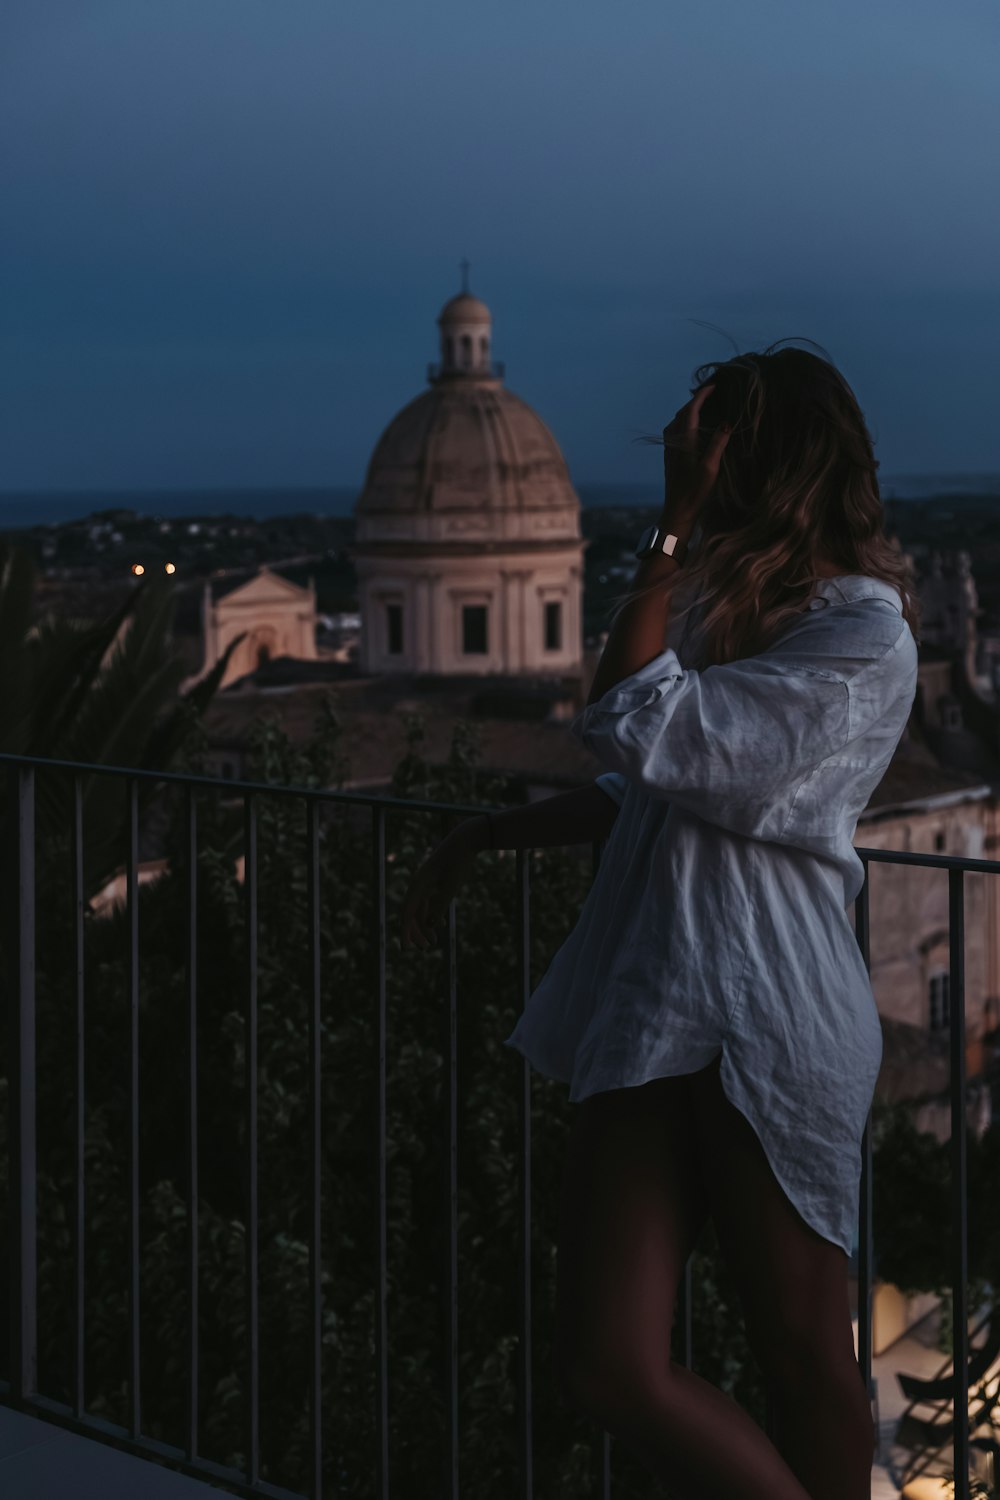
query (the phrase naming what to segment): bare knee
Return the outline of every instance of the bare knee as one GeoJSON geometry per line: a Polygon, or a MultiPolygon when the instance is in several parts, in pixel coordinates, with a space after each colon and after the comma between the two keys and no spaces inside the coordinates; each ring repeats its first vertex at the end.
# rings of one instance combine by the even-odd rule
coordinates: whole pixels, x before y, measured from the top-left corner
{"type": "Polygon", "coordinates": [[[646,1400],[654,1391],[661,1394],[669,1369],[669,1359],[665,1358],[662,1370],[645,1368],[628,1353],[617,1357],[612,1354],[600,1359],[584,1356],[556,1358],[555,1369],[557,1385],[568,1404],[609,1425],[623,1410],[627,1410],[646,1400]]]}
{"type": "Polygon", "coordinates": [[[757,1362],[782,1404],[807,1407],[814,1404],[848,1413],[855,1412],[860,1420],[866,1412],[870,1421],[871,1410],[862,1375],[852,1345],[845,1347],[842,1339],[834,1339],[815,1328],[801,1330],[784,1336],[772,1334],[753,1341],[753,1351],[757,1362]]]}

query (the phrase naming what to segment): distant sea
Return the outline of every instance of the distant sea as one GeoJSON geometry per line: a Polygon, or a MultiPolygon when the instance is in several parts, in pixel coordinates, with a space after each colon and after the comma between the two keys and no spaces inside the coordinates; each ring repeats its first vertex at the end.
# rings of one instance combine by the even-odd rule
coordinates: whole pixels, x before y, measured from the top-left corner
{"type": "MultiPolygon", "coordinates": [[[[139,514],[163,518],[225,514],[262,520],[280,515],[307,514],[349,517],[361,486],[164,490],[136,489],[16,492],[0,492],[0,528],[7,529],[62,523],[85,517],[97,511],[118,508],[133,510],[139,514]]],[[[1000,501],[1000,473],[880,475],[882,499],[926,499],[943,494],[994,496],[1000,501]]],[[[655,486],[632,483],[580,483],[575,486],[585,508],[654,506],[662,495],[655,486]]]]}

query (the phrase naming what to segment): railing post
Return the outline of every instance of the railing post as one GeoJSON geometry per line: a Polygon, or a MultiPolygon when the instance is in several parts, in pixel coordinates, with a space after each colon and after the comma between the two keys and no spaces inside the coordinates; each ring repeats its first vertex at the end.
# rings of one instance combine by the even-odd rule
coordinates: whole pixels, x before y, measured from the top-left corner
{"type": "Polygon", "coordinates": [[[11,1383],[15,1397],[25,1402],[37,1393],[37,1213],[35,943],[35,780],[33,767],[21,766],[17,772],[17,889],[9,1012],[10,1112],[12,1135],[10,1156],[11,1244],[11,1383]]]}
{"type": "Polygon", "coordinates": [[[257,805],[253,793],[244,798],[244,889],[246,932],[245,1084],[246,1122],[245,1198],[246,1204],[245,1255],[247,1340],[246,1355],[247,1360],[245,1401],[246,1475],[250,1485],[257,1485],[260,1475],[259,1389],[259,1283],[258,1222],[258,883],[257,856],[257,805]]]}
{"type": "Polygon", "coordinates": [[[387,1026],[386,952],[387,938],[386,845],[385,811],[376,805],[373,810],[373,946],[376,1013],[374,1066],[376,1094],[376,1214],[375,1233],[376,1291],[374,1313],[374,1343],[377,1372],[375,1443],[375,1494],[379,1500],[387,1500],[389,1493],[388,1333],[387,1132],[386,1106],[387,1026]]]}
{"type": "Polygon", "coordinates": [[[952,1267],[953,1355],[954,1386],[953,1399],[953,1454],[955,1483],[954,1500],[969,1500],[969,1443],[968,1376],[969,1349],[967,1287],[967,1182],[964,915],[964,870],[953,868],[949,870],[950,1023],[952,1267]]]}
{"type": "MultiPolygon", "coordinates": [[[[862,1166],[859,1208],[858,1296],[858,1360],[870,1403],[875,1402],[872,1379],[874,1262],[873,1216],[873,1162],[871,1116],[870,1110],[862,1138],[862,1166]]],[[[866,970],[870,975],[870,907],[869,862],[864,860],[864,881],[855,902],[855,932],[866,970]]]]}
{"type": "Polygon", "coordinates": [[[458,1133],[457,942],[456,903],[453,898],[448,905],[445,955],[446,963],[446,1004],[444,1057],[447,1071],[447,1106],[448,1110],[445,1171],[445,1209],[447,1225],[447,1257],[446,1274],[447,1296],[445,1339],[447,1367],[447,1433],[445,1494],[448,1500],[458,1500],[460,1444],[459,1419],[459,1307],[458,1284],[458,1133]]]}
{"type": "Polygon", "coordinates": [[[85,993],[83,797],[80,775],[74,774],[72,779],[73,807],[71,854],[73,894],[72,906],[75,968],[76,1036],[75,1081],[75,1182],[73,1235],[74,1257],[74,1362],[73,1395],[74,1416],[79,1419],[84,1416],[86,1403],[85,1380],[85,1240],[86,1204],[85,993]]]}
{"type": "Polygon", "coordinates": [[[140,1226],[139,1111],[140,1076],[139,1063],[139,938],[138,885],[139,852],[138,835],[138,787],[134,776],[126,781],[128,832],[126,866],[126,904],[128,943],[127,968],[127,991],[129,1026],[129,1160],[129,1364],[128,1387],[130,1434],[135,1441],[141,1433],[140,1274],[140,1226]]]}
{"type": "Polygon", "coordinates": [[[199,1407],[199,1188],[198,1161],[198,928],[197,920],[198,890],[197,806],[194,787],[190,784],[185,788],[187,889],[186,952],[187,1046],[187,1229],[188,1251],[188,1379],[186,1425],[187,1456],[192,1462],[197,1457],[199,1445],[198,1411],[199,1407]]]}
{"type": "Polygon", "coordinates": [[[322,1343],[323,1321],[322,1265],[322,1057],[321,966],[321,932],[319,806],[313,797],[306,802],[307,826],[307,899],[308,921],[309,999],[308,1042],[309,1050],[309,1170],[310,1189],[309,1284],[311,1335],[309,1383],[310,1420],[310,1500],[321,1500],[323,1483],[322,1402],[322,1343]]]}
{"type": "MultiPolygon", "coordinates": [[[[691,1369],[691,1264],[689,1256],[684,1269],[677,1309],[677,1317],[682,1329],[683,1364],[691,1369]]],[[[600,1435],[599,1472],[600,1493],[603,1500],[611,1500],[611,1450],[612,1436],[605,1427],[600,1435]]],[[[594,840],[592,844],[592,878],[596,880],[604,848],[603,840],[594,840]]]]}
{"type": "MultiPolygon", "coordinates": [[[[533,1460],[531,1217],[531,1089],[530,1066],[527,1059],[522,1059],[519,1104],[521,1147],[521,1167],[519,1321],[520,1325],[519,1356],[519,1394],[520,1500],[531,1500],[534,1493],[533,1460]]],[[[530,851],[519,847],[516,856],[517,903],[517,982],[520,1006],[524,1011],[530,996],[530,851]]]]}

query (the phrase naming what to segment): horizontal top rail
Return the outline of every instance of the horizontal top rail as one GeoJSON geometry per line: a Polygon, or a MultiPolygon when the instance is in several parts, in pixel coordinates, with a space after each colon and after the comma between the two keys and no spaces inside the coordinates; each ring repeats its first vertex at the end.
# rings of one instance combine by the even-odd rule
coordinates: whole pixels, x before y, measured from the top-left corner
{"type": "Polygon", "coordinates": [[[266,793],[272,795],[321,800],[388,809],[462,813],[471,815],[503,810],[498,808],[353,793],[333,789],[246,781],[223,777],[81,762],[0,752],[0,763],[60,769],[77,772],[115,775],[156,782],[209,787],[239,793],[266,793]]]}
{"type": "MultiPolygon", "coordinates": [[[[56,759],[0,751],[0,763],[60,769],[76,772],[122,776],[151,781],[222,789],[235,794],[258,793],[401,811],[415,811],[474,815],[505,810],[495,806],[472,805],[389,797],[324,788],[253,782],[222,777],[56,759]]],[[[855,846],[855,851],[863,860],[925,867],[1000,874],[1000,861],[897,850],[886,850],[855,846]]]]}

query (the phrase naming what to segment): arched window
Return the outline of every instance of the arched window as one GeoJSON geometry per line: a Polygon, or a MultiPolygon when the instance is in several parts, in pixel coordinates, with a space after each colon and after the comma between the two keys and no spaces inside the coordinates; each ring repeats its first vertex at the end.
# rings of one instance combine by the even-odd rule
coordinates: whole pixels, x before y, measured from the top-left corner
{"type": "Polygon", "coordinates": [[[470,335],[461,335],[462,362],[463,367],[467,368],[471,365],[472,353],[472,343],[470,335]]]}
{"type": "Polygon", "coordinates": [[[488,339],[484,336],[480,338],[480,359],[481,363],[485,363],[488,357],[488,339]]]}
{"type": "Polygon", "coordinates": [[[449,365],[454,363],[454,341],[451,336],[447,336],[445,340],[445,353],[446,361],[449,365]]]}

